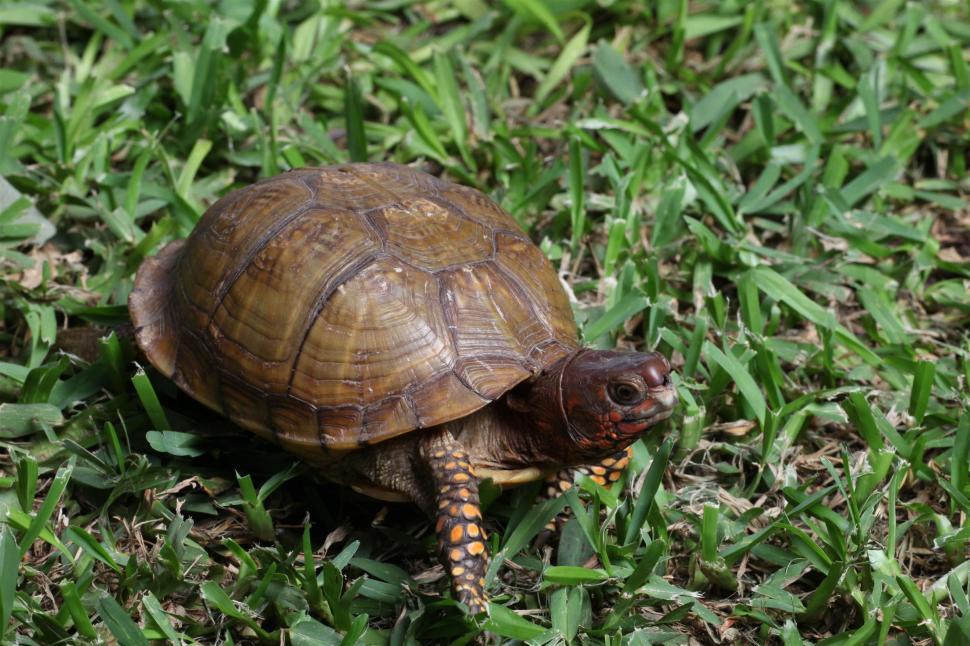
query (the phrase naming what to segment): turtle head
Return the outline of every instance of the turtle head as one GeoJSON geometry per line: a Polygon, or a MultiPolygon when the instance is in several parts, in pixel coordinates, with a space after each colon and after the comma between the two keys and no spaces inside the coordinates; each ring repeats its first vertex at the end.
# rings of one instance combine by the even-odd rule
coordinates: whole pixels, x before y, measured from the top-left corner
{"type": "Polygon", "coordinates": [[[670,417],[677,402],[677,396],[671,381],[671,368],[666,358],[656,352],[644,353],[581,349],[560,361],[523,388],[510,394],[509,403],[512,408],[528,415],[533,431],[533,455],[560,464],[585,464],[607,457],[631,444],[652,425],[670,417]]]}
{"type": "Polygon", "coordinates": [[[579,453],[592,457],[606,456],[629,445],[651,426],[670,417],[677,402],[677,397],[671,381],[671,367],[666,358],[658,353],[583,350],[572,356],[563,367],[560,382],[560,397],[568,434],[579,453]]]}

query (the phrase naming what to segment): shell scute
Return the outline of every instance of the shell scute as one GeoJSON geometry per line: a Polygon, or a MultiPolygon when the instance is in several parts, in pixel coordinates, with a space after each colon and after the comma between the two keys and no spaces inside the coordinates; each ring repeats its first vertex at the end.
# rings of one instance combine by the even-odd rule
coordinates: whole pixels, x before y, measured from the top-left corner
{"type": "Polygon", "coordinates": [[[525,292],[524,299],[543,322],[547,329],[552,331],[554,338],[567,345],[575,345],[577,334],[575,321],[568,297],[556,274],[551,268],[548,260],[538,247],[516,235],[505,233],[496,233],[496,263],[503,269],[505,274],[517,283],[525,292]]]}
{"type": "Polygon", "coordinates": [[[521,227],[512,216],[497,204],[482,193],[472,188],[456,184],[442,182],[441,193],[441,198],[452,204],[468,217],[495,231],[508,231],[521,232],[521,227]]]}
{"type": "Polygon", "coordinates": [[[380,230],[387,243],[388,252],[428,270],[434,271],[448,266],[481,261],[492,257],[493,249],[491,231],[481,224],[458,214],[449,206],[427,198],[409,198],[371,213],[370,218],[380,230]]]}
{"type": "Polygon", "coordinates": [[[320,312],[308,334],[294,368],[291,392],[304,399],[317,401],[323,405],[337,405],[351,402],[369,406],[449,369],[456,359],[438,298],[438,283],[432,275],[412,268],[404,269],[396,259],[384,258],[370,264],[337,289],[320,312]]]}
{"type": "Polygon", "coordinates": [[[527,301],[528,296],[514,280],[504,275],[494,263],[485,263],[442,272],[439,276],[442,286],[442,300],[448,313],[458,353],[466,357],[495,354],[505,354],[509,356],[527,356],[535,345],[549,338],[549,331],[545,321],[535,316],[527,301]]]}
{"type": "MultiPolygon", "coordinates": [[[[224,412],[223,403],[220,396],[220,371],[214,367],[218,365],[210,343],[208,343],[183,323],[178,334],[174,370],[171,377],[178,386],[202,403],[219,412],[224,412]]],[[[146,349],[149,359],[154,359],[151,350],[146,349]]]]}
{"type": "Polygon", "coordinates": [[[235,420],[241,425],[262,435],[272,438],[273,434],[270,422],[267,395],[263,392],[232,373],[222,373],[220,377],[219,394],[226,415],[235,420]]]}
{"type": "Polygon", "coordinates": [[[310,452],[316,455],[327,455],[324,440],[320,435],[320,427],[318,417],[318,409],[314,406],[297,398],[290,396],[270,396],[268,406],[268,412],[271,425],[275,432],[276,440],[287,449],[305,453],[310,452]]]}

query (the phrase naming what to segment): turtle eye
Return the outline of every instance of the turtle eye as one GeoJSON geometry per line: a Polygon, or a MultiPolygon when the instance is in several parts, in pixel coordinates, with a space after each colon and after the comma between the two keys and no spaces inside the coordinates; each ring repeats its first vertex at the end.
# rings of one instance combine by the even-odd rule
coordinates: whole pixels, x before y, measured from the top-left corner
{"type": "Polygon", "coordinates": [[[618,381],[611,384],[608,389],[609,397],[616,403],[622,405],[630,405],[638,403],[643,400],[644,396],[642,390],[638,384],[627,381],[618,381]]]}

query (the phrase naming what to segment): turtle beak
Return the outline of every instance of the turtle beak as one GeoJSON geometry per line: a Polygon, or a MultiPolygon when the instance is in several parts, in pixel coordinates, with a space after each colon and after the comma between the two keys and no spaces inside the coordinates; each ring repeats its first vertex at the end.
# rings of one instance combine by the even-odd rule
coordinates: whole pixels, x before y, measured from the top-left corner
{"type": "Polygon", "coordinates": [[[678,400],[672,385],[650,395],[643,404],[632,410],[617,426],[620,431],[626,434],[640,434],[653,425],[670,417],[672,414],[678,400]]]}
{"type": "Polygon", "coordinates": [[[632,408],[618,425],[619,430],[625,433],[632,434],[642,433],[647,428],[671,416],[678,402],[678,398],[671,379],[671,366],[664,356],[658,353],[651,353],[643,363],[639,372],[641,377],[649,389],[643,402],[632,408]]]}
{"type": "Polygon", "coordinates": [[[668,360],[663,355],[653,352],[654,360],[647,363],[642,375],[649,388],[649,394],[648,401],[653,401],[658,419],[665,419],[671,415],[678,402],[678,397],[671,378],[672,370],[668,360]]]}
{"type": "Polygon", "coordinates": [[[675,389],[671,383],[659,389],[657,393],[651,393],[651,397],[659,408],[672,412],[672,411],[678,402],[678,397],[675,389]]]}
{"type": "Polygon", "coordinates": [[[641,374],[650,391],[649,399],[653,400],[660,408],[672,410],[678,400],[671,378],[672,370],[668,360],[662,354],[652,353],[651,360],[646,362],[641,374]]]}

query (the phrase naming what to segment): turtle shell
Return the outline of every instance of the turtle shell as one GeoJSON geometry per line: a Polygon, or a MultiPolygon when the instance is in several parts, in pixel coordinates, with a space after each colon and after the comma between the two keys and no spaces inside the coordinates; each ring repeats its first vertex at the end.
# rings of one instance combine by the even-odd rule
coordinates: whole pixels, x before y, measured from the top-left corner
{"type": "Polygon", "coordinates": [[[474,412],[577,347],[576,329],[568,299],[546,257],[521,231],[512,217],[480,192],[394,164],[351,164],[292,171],[226,195],[207,211],[187,240],[172,242],[139,268],[129,302],[137,343],[154,366],[194,398],[254,432],[273,437],[285,447],[307,457],[350,450],[418,429],[446,423],[474,412]]]}

